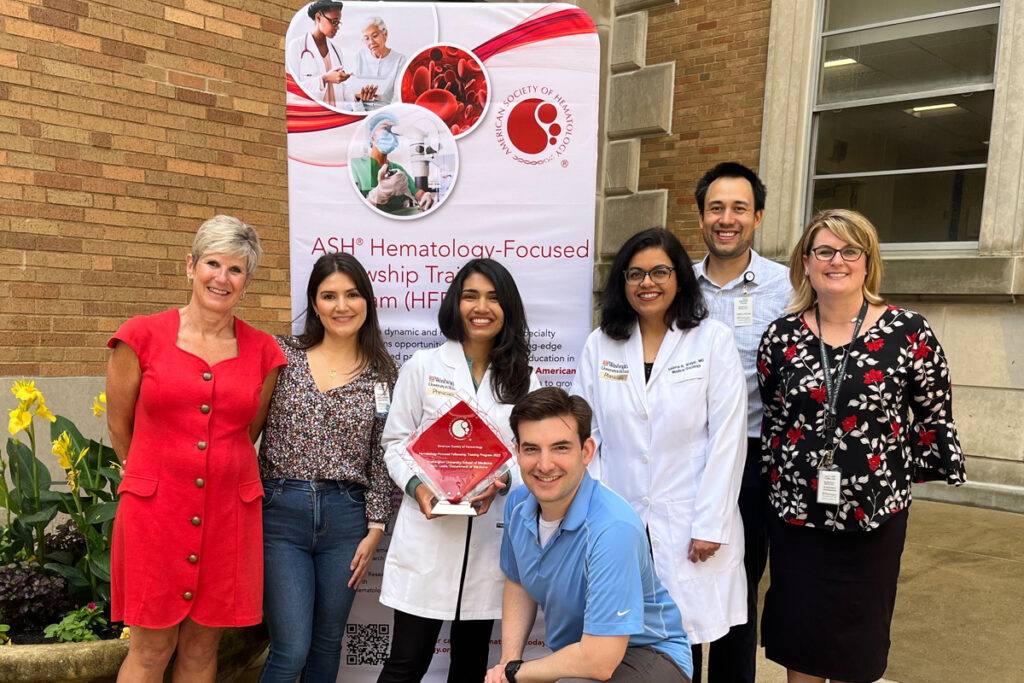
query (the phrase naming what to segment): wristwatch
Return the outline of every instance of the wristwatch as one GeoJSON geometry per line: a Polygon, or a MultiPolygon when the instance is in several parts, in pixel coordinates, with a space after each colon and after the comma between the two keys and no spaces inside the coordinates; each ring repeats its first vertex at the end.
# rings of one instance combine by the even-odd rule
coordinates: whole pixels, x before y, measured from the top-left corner
{"type": "Polygon", "coordinates": [[[516,683],[516,674],[522,665],[524,660],[513,660],[506,663],[504,671],[505,677],[509,683],[516,683]]]}

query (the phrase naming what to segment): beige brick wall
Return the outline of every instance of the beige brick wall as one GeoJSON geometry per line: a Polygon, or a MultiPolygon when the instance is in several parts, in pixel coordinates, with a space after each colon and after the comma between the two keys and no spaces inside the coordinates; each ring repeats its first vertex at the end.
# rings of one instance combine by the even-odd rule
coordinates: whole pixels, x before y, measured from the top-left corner
{"type": "Polygon", "coordinates": [[[771,0],[680,0],[679,5],[649,12],[646,59],[648,63],[675,61],[674,109],[671,135],[642,140],[639,183],[640,190],[667,189],[669,193],[667,227],[679,236],[695,257],[706,251],[699,235],[693,191],[699,177],[718,161],[737,160],[757,170],[759,159],[771,0]]]}
{"type": "Polygon", "coordinates": [[[105,339],[127,317],[182,305],[188,300],[183,261],[197,226],[216,213],[232,214],[255,226],[267,252],[239,312],[242,318],[267,331],[284,332],[289,319],[286,151],[283,46],[287,23],[300,3],[113,0],[86,3],[75,0],[3,0],[0,9],[0,376],[55,376],[102,375],[105,370],[105,339]]]}

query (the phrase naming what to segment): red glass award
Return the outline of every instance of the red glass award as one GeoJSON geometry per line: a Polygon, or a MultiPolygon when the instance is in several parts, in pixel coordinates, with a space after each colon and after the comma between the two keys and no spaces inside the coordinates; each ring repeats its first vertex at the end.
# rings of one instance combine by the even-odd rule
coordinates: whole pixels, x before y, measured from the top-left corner
{"type": "Polygon", "coordinates": [[[512,458],[512,453],[497,431],[466,402],[460,400],[413,436],[406,449],[422,481],[432,490],[439,501],[432,510],[432,514],[452,514],[475,515],[476,511],[466,499],[481,492],[497,476],[504,472],[512,458]]]}

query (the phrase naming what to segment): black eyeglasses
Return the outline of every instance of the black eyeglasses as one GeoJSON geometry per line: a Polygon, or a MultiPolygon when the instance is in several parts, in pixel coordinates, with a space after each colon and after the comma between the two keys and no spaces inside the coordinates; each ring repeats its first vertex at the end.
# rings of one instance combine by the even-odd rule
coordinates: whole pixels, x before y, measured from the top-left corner
{"type": "Polygon", "coordinates": [[[335,28],[339,27],[341,23],[341,19],[340,17],[336,19],[331,19],[322,13],[320,16],[329,23],[335,28]]]}
{"type": "Polygon", "coordinates": [[[842,259],[847,262],[856,262],[862,257],[866,250],[862,248],[853,246],[848,246],[838,250],[827,246],[821,246],[810,250],[817,260],[825,262],[832,261],[836,253],[839,253],[842,259]]]}
{"type": "Polygon", "coordinates": [[[652,282],[656,284],[664,284],[670,279],[675,268],[664,266],[657,266],[649,271],[636,267],[627,269],[624,272],[626,283],[640,285],[645,278],[649,276],[652,282]]]}

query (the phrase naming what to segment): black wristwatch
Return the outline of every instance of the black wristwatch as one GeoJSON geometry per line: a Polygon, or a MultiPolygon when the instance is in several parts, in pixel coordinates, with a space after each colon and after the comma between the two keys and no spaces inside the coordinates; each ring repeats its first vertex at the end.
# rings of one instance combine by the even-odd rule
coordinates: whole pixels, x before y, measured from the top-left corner
{"type": "Polygon", "coordinates": [[[512,660],[507,663],[504,670],[505,677],[509,683],[516,683],[516,674],[522,665],[524,660],[512,660]]]}

